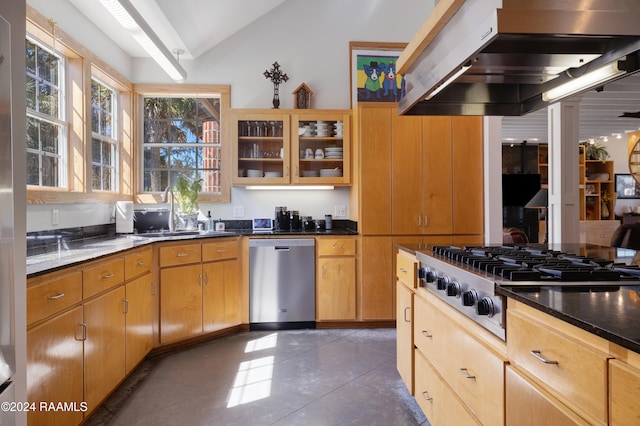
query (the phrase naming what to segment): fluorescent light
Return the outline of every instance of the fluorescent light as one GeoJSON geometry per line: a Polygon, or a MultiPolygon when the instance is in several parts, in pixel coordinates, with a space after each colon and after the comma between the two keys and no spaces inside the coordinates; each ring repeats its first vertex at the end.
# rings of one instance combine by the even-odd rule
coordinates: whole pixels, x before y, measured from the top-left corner
{"type": "Polygon", "coordinates": [[[129,31],[136,41],[141,45],[172,79],[178,82],[184,81],[188,75],[184,69],[131,3],[127,0],[99,0],[103,5],[124,28],[129,31]]]}
{"type": "Polygon", "coordinates": [[[560,99],[579,92],[589,88],[589,87],[604,83],[616,76],[627,72],[618,68],[618,60],[607,65],[585,74],[580,77],[574,79],[543,93],[542,96],[543,101],[549,102],[560,99]]]}
{"type": "Polygon", "coordinates": [[[284,185],[280,186],[274,185],[258,185],[254,186],[246,186],[245,188],[248,190],[333,190],[335,186],[325,185],[314,185],[316,186],[310,185],[306,186],[284,185]]]}
{"type": "Polygon", "coordinates": [[[428,95],[426,96],[424,100],[429,100],[443,90],[448,86],[456,79],[461,75],[467,71],[471,66],[472,65],[465,65],[467,66],[463,66],[447,80],[439,86],[432,92],[428,95]]]}

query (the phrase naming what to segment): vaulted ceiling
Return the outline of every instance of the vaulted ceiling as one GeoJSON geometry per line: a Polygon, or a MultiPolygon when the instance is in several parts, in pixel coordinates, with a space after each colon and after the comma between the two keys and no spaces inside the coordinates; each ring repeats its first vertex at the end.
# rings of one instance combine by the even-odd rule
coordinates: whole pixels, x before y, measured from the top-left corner
{"type": "MultiPolygon", "coordinates": [[[[166,0],[130,0],[171,52],[179,49],[181,57],[195,60],[205,52],[284,3],[295,0],[192,0],[185,1],[166,0]]],[[[582,96],[580,107],[580,140],[596,139],[635,130],[640,129],[640,118],[619,118],[624,112],[631,113],[640,112],[640,75],[624,78],[608,85],[600,92],[590,92],[582,96]]],[[[98,0],[68,0],[132,57],[148,57],[146,53],[120,25],[107,13],[98,0]]],[[[503,139],[517,141],[547,141],[547,110],[541,110],[522,117],[504,117],[503,122],[503,139]]]]}

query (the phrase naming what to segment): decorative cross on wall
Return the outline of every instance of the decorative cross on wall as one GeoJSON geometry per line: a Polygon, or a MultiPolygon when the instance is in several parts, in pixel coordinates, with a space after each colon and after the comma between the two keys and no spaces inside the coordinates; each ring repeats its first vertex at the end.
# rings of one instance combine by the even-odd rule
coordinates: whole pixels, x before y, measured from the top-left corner
{"type": "Polygon", "coordinates": [[[280,70],[280,66],[277,61],[273,63],[271,70],[266,70],[263,74],[265,78],[269,79],[273,82],[274,86],[273,108],[275,109],[279,108],[280,103],[279,98],[279,84],[288,81],[289,77],[285,73],[280,70]]]}

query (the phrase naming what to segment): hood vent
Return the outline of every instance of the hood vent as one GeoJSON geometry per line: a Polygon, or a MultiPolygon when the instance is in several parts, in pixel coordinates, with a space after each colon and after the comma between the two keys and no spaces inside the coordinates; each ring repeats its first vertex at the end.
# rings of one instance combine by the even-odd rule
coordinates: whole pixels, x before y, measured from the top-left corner
{"type": "Polygon", "coordinates": [[[588,90],[600,89],[607,83],[636,72],[640,69],[640,8],[635,0],[592,0],[587,2],[576,0],[440,0],[423,26],[398,59],[398,74],[405,74],[406,95],[399,103],[399,113],[405,115],[481,115],[520,116],[547,106],[551,103],[588,90]]]}

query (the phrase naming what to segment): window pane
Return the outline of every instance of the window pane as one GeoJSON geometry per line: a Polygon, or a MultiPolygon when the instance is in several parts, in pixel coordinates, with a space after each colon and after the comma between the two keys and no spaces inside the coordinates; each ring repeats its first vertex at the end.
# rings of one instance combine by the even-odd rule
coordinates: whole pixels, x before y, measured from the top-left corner
{"type": "Polygon", "coordinates": [[[112,169],[110,168],[104,168],[103,170],[102,189],[108,191],[109,191],[113,190],[112,185],[112,169]]]}
{"type": "Polygon", "coordinates": [[[199,149],[195,148],[172,147],[169,152],[169,168],[176,170],[181,171],[189,169],[195,169],[199,165],[197,153],[199,149]]]}
{"type": "Polygon", "coordinates": [[[42,185],[54,187],[58,186],[58,157],[46,156],[46,155],[42,157],[42,185]]]}
{"type": "Polygon", "coordinates": [[[35,119],[31,117],[27,117],[27,128],[26,130],[27,148],[37,150],[39,150],[39,122],[35,119]]]}
{"type": "Polygon", "coordinates": [[[169,178],[169,172],[165,170],[146,169],[144,172],[144,186],[143,190],[146,192],[159,192],[163,191],[168,186],[169,178]]]}
{"type": "Polygon", "coordinates": [[[26,39],[26,66],[27,72],[33,75],[37,74],[36,73],[36,45],[30,41],[26,39]]]}
{"type": "Polygon", "coordinates": [[[144,147],[144,168],[156,169],[159,168],[167,168],[168,162],[168,149],[163,147],[144,147]]]}
{"type": "Polygon", "coordinates": [[[93,138],[92,141],[92,162],[97,163],[101,163],[101,141],[98,139],[93,138]]]}
{"type": "Polygon", "coordinates": [[[36,154],[27,152],[27,185],[39,185],[40,168],[39,165],[39,156],[36,154]]]}
{"type": "Polygon", "coordinates": [[[41,127],[40,135],[42,143],[42,150],[46,152],[54,153],[58,153],[58,140],[57,136],[58,132],[57,126],[50,123],[45,122],[41,122],[40,129],[41,127]]]}
{"type": "Polygon", "coordinates": [[[32,77],[27,75],[26,80],[26,102],[27,108],[34,109],[35,111],[37,102],[36,101],[36,80],[32,77]]]}
{"type": "Polygon", "coordinates": [[[38,75],[46,81],[52,83],[57,86],[58,83],[58,63],[59,59],[54,55],[42,48],[37,48],[37,61],[38,75]]]}
{"type": "Polygon", "coordinates": [[[101,175],[101,167],[97,165],[93,165],[92,168],[92,188],[97,189],[102,189],[101,182],[102,182],[101,175]]]}
{"type": "Polygon", "coordinates": [[[106,142],[102,142],[102,163],[105,165],[113,165],[113,148],[114,148],[112,144],[106,142]]]}

